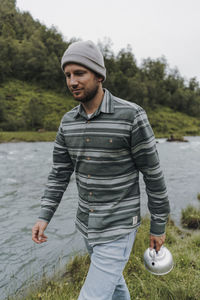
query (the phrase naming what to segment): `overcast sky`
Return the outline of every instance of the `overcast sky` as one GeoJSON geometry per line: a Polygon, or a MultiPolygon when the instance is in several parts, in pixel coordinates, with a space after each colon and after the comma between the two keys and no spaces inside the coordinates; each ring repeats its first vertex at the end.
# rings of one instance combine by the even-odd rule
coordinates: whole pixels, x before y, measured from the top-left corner
{"type": "Polygon", "coordinates": [[[17,0],[17,7],[22,11],[29,11],[33,17],[49,27],[53,25],[62,33],[67,41],[73,37],[85,40],[93,40],[96,44],[98,40],[102,41],[105,37],[111,39],[113,43],[112,48],[115,53],[130,44],[137,61],[139,64],[143,58],[149,57],[154,58],[165,56],[171,68],[178,67],[181,75],[188,79],[195,76],[200,82],[200,0],[69,0],[17,0]]]}

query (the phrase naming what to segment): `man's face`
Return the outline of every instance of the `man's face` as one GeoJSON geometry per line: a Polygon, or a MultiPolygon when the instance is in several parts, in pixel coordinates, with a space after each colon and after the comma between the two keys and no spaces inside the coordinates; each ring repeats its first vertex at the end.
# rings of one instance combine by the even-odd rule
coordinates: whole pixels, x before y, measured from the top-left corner
{"type": "Polygon", "coordinates": [[[101,79],[97,77],[95,73],[94,73],[88,69],[80,65],[72,63],[65,65],[64,72],[66,77],[66,81],[67,85],[75,100],[79,101],[84,103],[90,101],[94,98],[98,91],[100,85],[101,79]]]}

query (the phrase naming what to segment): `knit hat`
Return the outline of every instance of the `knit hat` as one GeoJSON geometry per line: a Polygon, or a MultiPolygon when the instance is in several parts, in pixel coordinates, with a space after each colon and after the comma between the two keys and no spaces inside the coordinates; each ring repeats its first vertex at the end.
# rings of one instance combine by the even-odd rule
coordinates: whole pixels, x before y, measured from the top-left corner
{"type": "Polygon", "coordinates": [[[91,70],[99,74],[103,77],[105,82],[106,76],[106,69],[104,63],[104,59],[102,54],[95,44],[91,41],[79,41],[71,44],[64,53],[64,54],[61,61],[61,67],[64,72],[64,68],[67,63],[74,63],[82,65],[91,70]]]}

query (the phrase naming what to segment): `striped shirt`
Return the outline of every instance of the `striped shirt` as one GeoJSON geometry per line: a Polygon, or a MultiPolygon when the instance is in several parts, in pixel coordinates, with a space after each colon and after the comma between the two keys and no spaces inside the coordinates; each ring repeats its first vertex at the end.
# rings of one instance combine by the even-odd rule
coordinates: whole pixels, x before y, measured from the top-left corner
{"type": "Polygon", "coordinates": [[[70,180],[71,173],[75,172],[79,198],[76,220],[76,227],[88,240],[90,244],[109,242],[130,232],[140,224],[140,204],[139,171],[143,174],[148,200],[148,205],[151,215],[150,233],[154,235],[164,234],[167,217],[169,212],[169,205],[166,188],[158,157],[154,135],[144,110],[139,105],[117,98],[105,89],[104,97],[100,106],[89,119],[81,104],[65,114],[61,122],[56,138],[53,153],[53,165],[48,180],[44,195],[41,200],[41,210],[39,218],[49,222],[58,206],[70,180]]]}

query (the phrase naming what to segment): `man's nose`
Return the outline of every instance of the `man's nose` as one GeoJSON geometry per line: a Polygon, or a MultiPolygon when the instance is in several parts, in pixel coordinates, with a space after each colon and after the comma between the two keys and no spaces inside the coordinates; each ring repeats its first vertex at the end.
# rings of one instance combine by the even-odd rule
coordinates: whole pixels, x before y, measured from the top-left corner
{"type": "Polygon", "coordinates": [[[78,84],[78,82],[75,76],[71,76],[70,81],[70,85],[73,86],[77,86],[78,84]]]}

